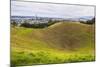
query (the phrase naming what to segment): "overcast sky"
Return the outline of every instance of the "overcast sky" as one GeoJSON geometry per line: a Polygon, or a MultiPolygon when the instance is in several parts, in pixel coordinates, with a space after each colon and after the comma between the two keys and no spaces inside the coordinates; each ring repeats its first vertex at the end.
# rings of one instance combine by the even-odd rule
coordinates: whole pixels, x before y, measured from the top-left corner
{"type": "Polygon", "coordinates": [[[95,10],[93,9],[96,9],[92,6],[87,6],[73,5],[61,4],[57,4],[43,3],[29,2],[16,1],[12,1],[11,4],[11,15],[14,16],[36,16],[34,15],[48,17],[53,17],[68,18],[72,18],[86,16],[94,16],[94,12],[95,10]]]}

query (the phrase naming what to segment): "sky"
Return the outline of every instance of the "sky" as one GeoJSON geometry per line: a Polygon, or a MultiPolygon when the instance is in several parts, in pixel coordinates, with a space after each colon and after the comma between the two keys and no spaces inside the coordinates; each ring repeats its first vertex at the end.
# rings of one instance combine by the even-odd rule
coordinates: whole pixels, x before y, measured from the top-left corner
{"type": "Polygon", "coordinates": [[[11,16],[37,16],[48,17],[52,17],[67,18],[74,18],[86,16],[94,16],[95,15],[94,12],[95,14],[94,10],[95,12],[95,7],[93,6],[88,6],[76,5],[62,4],[58,4],[44,3],[29,2],[15,1],[11,1],[11,16]]]}

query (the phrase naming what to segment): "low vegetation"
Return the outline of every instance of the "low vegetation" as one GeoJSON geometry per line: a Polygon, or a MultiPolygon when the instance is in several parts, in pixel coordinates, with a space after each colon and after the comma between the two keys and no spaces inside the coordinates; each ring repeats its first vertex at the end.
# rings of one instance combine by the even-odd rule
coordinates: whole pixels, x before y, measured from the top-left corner
{"type": "Polygon", "coordinates": [[[58,63],[62,63],[77,62],[90,61],[94,61],[95,59],[95,52],[94,35],[94,25],[90,25],[82,24],[78,22],[63,22],[65,23],[60,22],[58,23],[56,23],[48,27],[40,29],[41,28],[35,29],[37,28],[33,28],[15,27],[11,27],[11,63],[12,67],[17,66],[28,65],[45,64],[49,64],[54,63],[52,64],[58,63]]]}
{"type": "Polygon", "coordinates": [[[70,52],[72,53],[66,52],[68,53],[61,52],[63,53],[58,52],[54,52],[53,50],[53,52],[49,51],[38,51],[34,52],[17,52],[15,53],[14,51],[12,58],[11,63],[12,61],[12,66],[17,66],[15,65],[20,66],[25,65],[23,66],[27,65],[31,65],[42,64],[53,64],[62,63],[77,62],[84,62],[82,61],[86,62],[89,61],[87,62],[94,61],[95,58],[94,55],[88,54],[90,53],[86,54],[87,53],[84,54],[80,53],[76,53],[70,52]]]}

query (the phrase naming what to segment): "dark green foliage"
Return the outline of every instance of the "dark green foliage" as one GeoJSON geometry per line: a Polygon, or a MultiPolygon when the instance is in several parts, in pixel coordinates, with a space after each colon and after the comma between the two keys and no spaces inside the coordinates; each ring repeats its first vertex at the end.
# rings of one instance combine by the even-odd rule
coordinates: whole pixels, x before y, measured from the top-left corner
{"type": "Polygon", "coordinates": [[[58,21],[54,20],[56,21],[49,20],[47,24],[48,24],[48,26],[52,25],[58,22],[60,21],[58,21]]]}
{"type": "Polygon", "coordinates": [[[34,24],[36,23],[32,24],[31,24],[27,22],[22,23],[21,26],[21,27],[32,28],[44,28],[54,24],[59,21],[55,21],[49,20],[48,23],[42,23],[34,24]]]}
{"type": "Polygon", "coordinates": [[[23,23],[22,22],[21,27],[32,28],[42,28],[47,27],[47,24],[46,23],[34,24],[27,23],[23,23]]]}
{"type": "Polygon", "coordinates": [[[13,20],[11,23],[11,24],[13,27],[17,26],[17,22],[13,20]]]}
{"type": "Polygon", "coordinates": [[[80,21],[80,23],[87,23],[84,21],[80,21]]]}
{"type": "Polygon", "coordinates": [[[95,24],[95,18],[91,18],[93,19],[85,21],[80,21],[80,23],[88,24],[92,25],[90,24],[95,24]]]}
{"type": "Polygon", "coordinates": [[[23,27],[27,27],[31,28],[33,26],[31,24],[27,23],[22,23],[21,26],[23,27]]]}
{"type": "Polygon", "coordinates": [[[95,24],[95,18],[92,19],[87,21],[86,23],[89,24],[95,24]]]}

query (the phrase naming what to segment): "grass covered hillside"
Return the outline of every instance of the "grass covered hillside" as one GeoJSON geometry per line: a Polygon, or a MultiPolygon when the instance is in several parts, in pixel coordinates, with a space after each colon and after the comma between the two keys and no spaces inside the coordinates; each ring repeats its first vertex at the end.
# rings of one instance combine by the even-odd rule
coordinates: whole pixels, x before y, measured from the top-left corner
{"type": "Polygon", "coordinates": [[[60,63],[77,62],[89,61],[93,61],[95,60],[94,53],[95,48],[94,39],[94,25],[80,24],[82,23],[74,22],[58,22],[60,23],[56,23],[48,27],[40,29],[36,28],[32,28],[16,27],[11,27],[11,62],[12,66],[27,65],[43,64],[60,63]]]}

